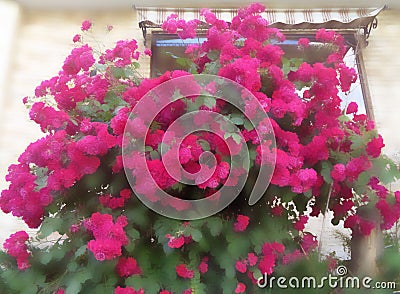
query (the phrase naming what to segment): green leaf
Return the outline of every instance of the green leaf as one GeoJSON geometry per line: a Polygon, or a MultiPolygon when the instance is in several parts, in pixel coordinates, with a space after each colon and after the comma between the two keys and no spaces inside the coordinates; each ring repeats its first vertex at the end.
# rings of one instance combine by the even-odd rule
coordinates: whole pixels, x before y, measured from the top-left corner
{"type": "Polygon", "coordinates": [[[63,220],[57,217],[46,217],[42,223],[39,230],[38,235],[39,238],[43,239],[47,237],[53,233],[54,232],[56,232],[61,229],[61,228],[63,224],[63,220]]]}
{"type": "Polygon", "coordinates": [[[139,69],[140,67],[140,63],[135,61],[133,63],[132,61],[132,65],[135,69],[139,69]]]}
{"type": "Polygon", "coordinates": [[[243,125],[244,123],[244,121],[242,117],[233,117],[230,119],[233,124],[238,125],[243,125]]]}
{"type": "Polygon", "coordinates": [[[199,242],[202,238],[203,236],[200,230],[199,230],[191,227],[187,229],[185,233],[187,233],[191,235],[193,240],[197,242],[199,242]]]}
{"type": "Polygon", "coordinates": [[[39,256],[40,262],[44,265],[46,265],[51,261],[52,257],[52,253],[50,251],[46,250],[42,250],[41,254],[39,256]]]}
{"type": "Polygon", "coordinates": [[[214,237],[220,235],[221,232],[223,228],[222,220],[220,218],[216,217],[212,218],[209,218],[207,221],[207,225],[210,231],[210,234],[214,237]]]}
{"type": "Polygon", "coordinates": [[[377,176],[382,183],[386,185],[396,181],[396,180],[400,179],[400,171],[396,164],[389,158],[384,155],[377,158],[372,159],[371,161],[373,166],[372,167],[370,171],[371,175],[377,176]]]}
{"type": "Polygon", "coordinates": [[[235,236],[231,241],[230,239],[228,247],[227,249],[229,253],[233,256],[242,256],[247,252],[249,251],[250,243],[248,239],[246,238],[240,238],[239,236],[235,235],[235,236]]]}
{"type": "Polygon", "coordinates": [[[328,161],[323,161],[322,164],[321,174],[323,177],[325,181],[325,182],[329,184],[333,182],[332,178],[331,177],[332,164],[328,161]]]}
{"type": "Polygon", "coordinates": [[[246,130],[250,131],[254,129],[254,127],[252,123],[250,122],[251,121],[246,119],[244,122],[244,126],[246,129],[246,130]]]}
{"type": "Polygon", "coordinates": [[[210,151],[211,148],[209,142],[203,139],[199,139],[198,138],[197,143],[199,143],[203,150],[206,151],[210,151]]]}
{"type": "Polygon", "coordinates": [[[216,100],[215,98],[206,96],[205,98],[204,96],[204,105],[209,108],[214,108],[216,105],[216,100]]]}
{"type": "Polygon", "coordinates": [[[71,272],[75,272],[78,268],[78,264],[74,261],[72,262],[70,262],[67,266],[68,271],[71,272]]]}
{"type": "Polygon", "coordinates": [[[126,78],[127,77],[124,68],[116,67],[111,67],[111,72],[114,77],[118,79],[122,78],[126,78]]]}
{"type": "Polygon", "coordinates": [[[47,182],[48,176],[47,177],[48,168],[43,168],[39,167],[34,169],[34,173],[36,176],[35,185],[36,183],[35,191],[39,191],[43,188],[47,186],[47,182]]]}
{"type": "Polygon", "coordinates": [[[154,150],[150,152],[150,156],[152,160],[155,160],[160,159],[160,153],[159,155],[158,151],[154,150]]]}
{"type": "Polygon", "coordinates": [[[138,239],[140,239],[140,232],[134,228],[132,227],[130,228],[126,231],[126,232],[128,236],[129,236],[131,241],[138,239]]]}
{"type": "Polygon", "coordinates": [[[215,74],[216,75],[221,67],[221,65],[219,61],[217,60],[218,61],[209,62],[205,64],[203,71],[203,73],[211,74],[215,74]]]}
{"type": "Polygon", "coordinates": [[[90,270],[86,267],[82,267],[80,271],[73,273],[69,274],[67,280],[65,292],[65,293],[70,294],[74,294],[79,293],[82,288],[82,286],[86,281],[91,279],[92,278],[92,274],[90,270]]]}
{"type": "Polygon", "coordinates": [[[212,61],[216,61],[219,57],[220,56],[220,52],[216,50],[212,50],[207,53],[207,57],[212,61]]]}
{"type": "Polygon", "coordinates": [[[235,289],[237,285],[238,281],[233,277],[229,277],[228,276],[224,277],[221,283],[221,289],[224,291],[221,293],[225,294],[228,294],[235,293],[235,289]]]}
{"type": "Polygon", "coordinates": [[[69,281],[65,290],[65,293],[68,294],[78,294],[82,287],[82,285],[79,281],[75,280],[70,280],[72,281],[69,281]]]}
{"type": "Polygon", "coordinates": [[[128,278],[125,281],[126,286],[129,286],[134,288],[137,290],[141,288],[145,289],[145,293],[158,293],[161,287],[157,280],[151,278],[147,278],[138,276],[132,276],[128,278]]]}
{"type": "Polygon", "coordinates": [[[240,144],[242,140],[242,138],[239,134],[235,133],[232,133],[232,139],[238,144],[240,144]]]}
{"type": "Polygon", "coordinates": [[[86,253],[87,245],[85,245],[87,244],[83,245],[79,248],[77,249],[75,253],[75,257],[79,257],[85,254],[86,253]]]}

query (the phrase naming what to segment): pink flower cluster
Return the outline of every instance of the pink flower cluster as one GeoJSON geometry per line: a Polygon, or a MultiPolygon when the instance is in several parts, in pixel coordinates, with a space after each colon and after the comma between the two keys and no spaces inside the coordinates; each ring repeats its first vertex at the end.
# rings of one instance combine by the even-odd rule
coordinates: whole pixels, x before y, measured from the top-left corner
{"type": "Polygon", "coordinates": [[[114,291],[114,294],[145,294],[144,289],[135,290],[134,288],[130,287],[122,287],[118,286],[114,291]]]}
{"type": "Polygon", "coordinates": [[[179,277],[187,279],[192,279],[194,276],[194,271],[187,268],[188,267],[184,264],[178,264],[180,265],[176,266],[176,273],[179,277]]]}
{"type": "Polygon", "coordinates": [[[140,55],[140,51],[137,51],[138,47],[136,40],[120,40],[113,49],[108,49],[104,54],[100,56],[100,63],[112,62],[118,67],[124,67],[132,64],[133,60],[138,60],[140,55]]]}
{"type": "Polygon", "coordinates": [[[29,261],[28,260],[30,255],[28,251],[28,246],[27,248],[26,242],[29,238],[28,234],[24,231],[18,231],[10,236],[5,242],[3,246],[6,252],[17,260],[18,269],[23,270],[24,270],[30,267],[29,261]]]}
{"type": "Polygon", "coordinates": [[[245,231],[249,223],[250,218],[247,216],[239,214],[235,223],[234,224],[234,231],[237,232],[241,232],[245,231]]]}
{"type": "Polygon", "coordinates": [[[90,48],[87,44],[77,48],[72,49],[71,55],[68,56],[64,63],[63,68],[65,74],[70,75],[74,75],[78,73],[82,70],[87,72],[93,64],[94,64],[95,60],[92,53],[92,48],[90,48]]]}
{"type": "Polygon", "coordinates": [[[192,20],[186,21],[182,19],[178,19],[178,15],[176,14],[172,14],[167,17],[167,18],[162,25],[162,29],[166,31],[171,34],[178,33],[178,36],[182,39],[192,38],[196,37],[196,32],[197,28],[200,23],[200,21],[196,19],[192,20]]]}
{"type": "Polygon", "coordinates": [[[120,257],[116,266],[116,270],[119,276],[122,277],[128,277],[134,275],[139,275],[143,272],[137,264],[137,262],[134,258],[130,257],[126,258],[127,257],[120,257]]]}
{"type": "Polygon", "coordinates": [[[274,243],[265,243],[262,248],[262,257],[260,257],[258,265],[258,269],[263,273],[267,273],[269,276],[274,270],[276,260],[277,259],[279,254],[283,254],[283,253],[285,249],[284,245],[276,242],[272,242],[274,243]]]}
{"type": "Polygon", "coordinates": [[[100,202],[104,207],[108,207],[112,209],[115,209],[124,207],[125,203],[125,202],[129,200],[132,194],[131,190],[129,189],[124,189],[120,191],[119,196],[120,197],[114,197],[111,195],[104,195],[99,197],[100,202]]]}
{"type": "MultiPolygon", "coordinates": [[[[95,239],[89,241],[87,248],[93,253],[95,258],[100,261],[109,260],[113,259],[121,255],[121,251],[122,247],[128,244],[128,239],[123,229],[128,224],[126,216],[119,216],[114,224],[111,214],[102,214],[98,212],[92,214],[91,218],[85,221],[84,225],[88,231],[91,231],[95,239]]],[[[127,260],[121,259],[121,263],[124,263],[118,267],[121,273],[125,274],[131,271],[132,264],[133,260],[129,259],[127,260]]],[[[136,274],[140,269],[136,268],[133,269],[136,274]]]]}

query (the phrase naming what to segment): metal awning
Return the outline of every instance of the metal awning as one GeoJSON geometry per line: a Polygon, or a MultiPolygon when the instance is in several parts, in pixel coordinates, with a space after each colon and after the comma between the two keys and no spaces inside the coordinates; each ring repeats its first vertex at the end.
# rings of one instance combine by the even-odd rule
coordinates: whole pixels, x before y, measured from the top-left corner
{"type": "MultiPolygon", "coordinates": [[[[262,15],[268,22],[270,27],[277,27],[284,30],[318,29],[323,27],[329,29],[354,30],[361,30],[366,40],[372,28],[377,26],[376,16],[386,7],[384,6],[377,8],[352,8],[310,9],[267,9],[262,15]]],[[[139,22],[139,26],[143,31],[144,38],[146,38],[146,33],[148,28],[159,28],[169,15],[173,13],[177,14],[179,18],[187,20],[194,19],[205,20],[200,14],[200,8],[164,8],[136,7],[137,17],[139,22]]],[[[220,19],[230,22],[237,12],[237,9],[210,9],[220,19]]]]}

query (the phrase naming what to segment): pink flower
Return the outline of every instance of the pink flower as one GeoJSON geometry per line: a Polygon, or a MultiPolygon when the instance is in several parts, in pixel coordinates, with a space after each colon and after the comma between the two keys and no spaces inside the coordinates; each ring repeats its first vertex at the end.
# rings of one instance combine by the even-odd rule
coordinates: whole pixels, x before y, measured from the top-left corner
{"type": "Polygon", "coordinates": [[[6,253],[15,258],[16,258],[19,271],[20,270],[24,270],[30,267],[30,265],[28,261],[29,255],[28,248],[26,244],[25,243],[29,238],[28,234],[24,231],[18,231],[10,236],[5,242],[3,246],[6,252],[6,253]]]}
{"type": "Polygon", "coordinates": [[[344,164],[336,164],[333,168],[331,172],[331,176],[333,180],[340,182],[345,180],[346,176],[346,168],[344,164]]]}
{"type": "Polygon", "coordinates": [[[376,158],[380,156],[381,152],[381,149],[386,145],[383,143],[383,139],[381,135],[380,134],[377,138],[373,138],[367,145],[366,150],[368,154],[369,155],[374,158],[376,158]]]}
{"type": "Polygon", "coordinates": [[[357,79],[357,74],[354,68],[350,68],[348,67],[343,63],[342,63],[337,66],[340,76],[339,78],[342,91],[345,92],[349,91],[351,86],[357,79]]]}
{"type": "Polygon", "coordinates": [[[258,261],[258,257],[253,253],[248,253],[248,255],[247,259],[250,266],[254,266],[257,262],[258,261]]]}
{"type": "Polygon", "coordinates": [[[286,265],[296,261],[302,257],[303,256],[304,256],[300,250],[298,249],[296,249],[296,250],[283,256],[282,260],[282,264],[286,265]]]}
{"type": "Polygon", "coordinates": [[[244,293],[246,289],[246,288],[245,284],[241,283],[240,281],[237,285],[236,290],[235,288],[235,293],[244,293]]]}
{"type": "Polygon", "coordinates": [[[194,271],[187,268],[185,264],[178,264],[180,265],[176,266],[176,272],[179,277],[183,278],[192,279],[194,276],[194,271]]]}
{"type": "Polygon", "coordinates": [[[348,114],[357,113],[358,109],[358,106],[356,102],[353,102],[349,103],[348,107],[347,105],[346,114],[348,114]]]}
{"type": "Polygon", "coordinates": [[[172,235],[168,234],[164,236],[169,239],[168,244],[169,247],[172,248],[181,248],[185,243],[185,239],[183,235],[181,235],[178,237],[170,236],[172,235]]]}
{"type": "Polygon", "coordinates": [[[84,46],[76,48],[73,49],[71,53],[67,58],[64,63],[63,68],[64,72],[69,75],[74,75],[78,73],[82,70],[84,71],[88,71],[90,67],[94,64],[95,60],[92,53],[92,48],[87,45],[84,45],[84,46]]]}
{"type": "Polygon", "coordinates": [[[301,246],[306,253],[308,253],[312,250],[316,248],[318,246],[318,242],[316,236],[315,236],[310,233],[305,233],[302,238],[301,241],[301,246]]]}
{"type": "Polygon", "coordinates": [[[152,56],[152,51],[148,48],[147,47],[144,51],[144,54],[150,57],[152,56]]]}
{"type": "Polygon", "coordinates": [[[81,29],[83,31],[88,31],[92,26],[92,22],[89,20],[85,20],[82,22],[81,29]]]}
{"type": "MultiPolygon", "coordinates": [[[[93,253],[95,258],[100,261],[115,259],[114,258],[122,255],[121,250],[123,246],[127,245],[129,241],[123,229],[128,224],[125,216],[118,217],[115,224],[111,215],[97,212],[92,214],[91,218],[83,223],[87,229],[92,232],[95,239],[89,241],[87,247],[93,253]]],[[[131,261],[129,261],[130,265],[131,261]]]]}
{"type": "Polygon", "coordinates": [[[315,170],[313,169],[308,168],[306,169],[301,169],[294,174],[293,174],[291,178],[290,183],[292,187],[292,191],[296,193],[302,193],[309,190],[316,183],[317,179],[317,174],[315,170]]]}
{"type": "Polygon", "coordinates": [[[307,38],[300,38],[298,41],[299,46],[304,47],[302,48],[307,48],[309,45],[310,40],[307,38]]]}
{"type": "Polygon", "coordinates": [[[234,225],[234,231],[237,232],[241,232],[245,231],[249,223],[249,218],[248,216],[240,215],[240,213],[237,217],[237,219],[234,225]]]}
{"type": "Polygon", "coordinates": [[[261,272],[262,273],[271,274],[273,271],[274,266],[275,268],[275,261],[276,257],[275,254],[271,254],[264,256],[260,259],[259,263],[258,268],[261,272]]]}
{"type": "Polygon", "coordinates": [[[344,222],[344,227],[352,229],[353,233],[357,235],[368,236],[371,232],[375,225],[374,223],[361,218],[357,215],[350,215],[344,222]]]}
{"type": "Polygon", "coordinates": [[[73,38],[73,41],[74,43],[82,41],[81,40],[81,35],[80,34],[76,34],[73,38]]]}
{"type": "Polygon", "coordinates": [[[303,231],[308,221],[308,216],[303,215],[301,216],[300,216],[298,220],[293,224],[295,225],[293,225],[295,229],[299,231],[303,231]]]}
{"type": "Polygon", "coordinates": [[[251,91],[258,91],[261,87],[261,80],[260,75],[258,71],[259,64],[259,60],[254,58],[245,57],[243,58],[237,58],[232,62],[223,67],[219,70],[218,75],[232,80],[240,84],[245,87],[251,91]],[[251,79],[247,78],[251,75],[251,79]]]}
{"type": "Polygon", "coordinates": [[[273,206],[275,207],[271,208],[271,213],[275,216],[281,216],[283,212],[284,209],[282,205],[276,205],[278,206],[273,206]]]}
{"type": "Polygon", "coordinates": [[[362,156],[357,158],[352,158],[346,165],[346,175],[348,179],[348,181],[352,182],[356,181],[361,172],[368,170],[371,166],[371,163],[367,157],[366,156],[362,156]]]}
{"type": "Polygon", "coordinates": [[[206,256],[205,258],[204,256],[201,262],[198,267],[198,269],[201,274],[205,274],[208,270],[208,257],[206,256]]]}
{"type": "Polygon", "coordinates": [[[140,288],[142,289],[136,291],[135,289],[131,287],[127,287],[123,288],[119,286],[114,290],[114,294],[145,294],[144,289],[140,288]]]}
{"type": "Polygon", "coordinates": [[[117,273],[118,273],[120,277],[128,277],[134,275],[140,275],[142,272],[140,268],[137,264],[137,262],[134,258],[130,257],[126,258],[125,257],[121,257],[118,261],[117,265],[116,266],[117,273]]]}
{"type": "Polygon", "coordinates": [[[241,261],[236,261],[235,266],[236,270],[242,273],[245,273],[247,270],[247,266],[245,262],[241,261]]]}

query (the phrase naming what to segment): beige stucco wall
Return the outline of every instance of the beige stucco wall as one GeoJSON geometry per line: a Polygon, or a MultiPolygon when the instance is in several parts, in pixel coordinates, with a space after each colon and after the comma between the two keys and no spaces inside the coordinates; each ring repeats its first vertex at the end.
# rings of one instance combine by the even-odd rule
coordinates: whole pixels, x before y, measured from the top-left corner
{"type": "Polygon", "coordinates": [[[399,121],[400,99],[400,84],[399,80],[400,58],[400,41],[398,37],[400,33],[400,11],[386,10],[381,13],[378,18],[379,21],[377,29],[372,31],[368,46],[364,51],[364,56],[367,75],[372,101],[375,118],[378,128],[386,142],[385,153],[399,161],[400,143],[399,121]]]}
{"type": "MultiPolygon", "coordinates": [[[[91,19],[94,23],[94,31],[98,42],[109,46],[115,41],[119,39],[135,38],[142,41],[141,31],[137,28],[134,10],[128,9],[123,11],[95,12],[87,11],[83,13],[60,11],[62,12],[44,12],[17,10],[19,14],[16,34],[10,39],[9,46],[8,71],[6,66],[0,67],[0,72],[6,72],[5,77],[0,85],[4,85],[0,92],[0,191],[7,186],[4,178],[8,166],[16,161],[18,156],[30,142],[41,136],[39,128],[28,120],[28,113],[21,101],[23,97],[33,94],[34,89],[41,81],[54,75],[60,68],[65,57],[73,47],[71,39],[74,34],[79,32],[80,22],[85,19],[91,19]],[[107,32],[106,27],[109,23],[115,27],[113,31],[107,32]]],[[[376,120],[379,129],[386,141],[385,152],[398,160],[397,156],[400,144],[400,136],[397,136],[397,112],[400,108],[400,84],[396,82],[398,78],[397,71],[400,67],[400,42],[397,37],[400,33],[400,11],[384,11],[379,17],[379,24],[378,29],[372,32],[369,45],[364,52],[364,57],[376,120]]],[[[0,245],[10,233],[19,228],[26,229],[24,225],[13,218],[0,213],[0,245]]],[[[341,252],[340,248],[327,219],[325,225],[323,238],[325,251],[335,250],[341,252]]],[[[314,232],[319,234],[322,228],[321,219],[311,221],[311,228],[314,232]]],[[[142,71],[145,76],[149,74],[149,64],[143,64],[142,71]]],[[[1,25],[2,30],[6,29],[1,25]]]]}
{"type": "MultiPolygon", "coordinates": [[[[22,97],[33,95],[35,87],[43,80],[53,77],[60,70],[64,60],[73,47],[72,37],[80,31],[80,24],[85,18],[94,21],[93,32],[95,38],[94,42],[110,47],[119,39],[125,39],[136,38],[142,48],[141,33],[138,27],[133,9],[128,9],[124,11],[117,11],[96,13],[92,12],[79,13],[75,12],[43,12],[19,10],[19,16],[16,20],[16,33],[13,38],[9,38],[11,50],[7,62],[7,66],[0,67],[1,72],[7,71],[0,94],[0,190],[6,188],[7,184],[4,178],[9,165],[16,162],[18,157],[24,150],[29,143],[42,136],[39,127],[34,123],[30,121],[28,111],[22,103],[22,97]],[[110,32],[106,31],[107,25],[113,25],[114,29],[110,32]]],[[[0,210],[0,247],[8,236],[17,229],[26,228],[24,224],[9,215],[4,215],[0,210]]],[[[149,76],[149,66],[145,63],[141,70],[144,76],[149,76]]],[[[5,30],[4,25],[0,30],[5,30]]]]}

